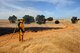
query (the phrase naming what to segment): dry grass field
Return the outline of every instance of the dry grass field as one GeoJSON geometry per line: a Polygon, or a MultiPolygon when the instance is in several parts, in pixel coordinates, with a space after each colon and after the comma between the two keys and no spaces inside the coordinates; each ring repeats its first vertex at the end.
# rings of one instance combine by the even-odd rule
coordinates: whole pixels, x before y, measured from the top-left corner
{"type": "MultiPolygon", "coordinates": [[[[77,24],[72,24],[70,21],[66,20],[60,20],[61,23],[59,24],[54,24],[54,20],[53,22],[49,22],[46,24],[39,25],[34,23],[30,24],[27,25],[26,23],[25,27],[29,28],[30,27],[35,27],[34,30],[36,27],[37,31],[35,32],[31,31],[27,31],[27,29],[24,35],[24,40],[23,42],[19,42],[18,39],[18,34],[19,36],[18,32],[9,34],[7,34],[0,36],[0,53],[80,53],[80,22],[79,20],[77,24]],[[42,29],[44,30],[39,30],[42,29]]],[[[4,20],[0,21],[0,27],[16,27],[16,24],[12,24],[8,23],[8,21],[3,22],[3,21],[4,20]]]]}

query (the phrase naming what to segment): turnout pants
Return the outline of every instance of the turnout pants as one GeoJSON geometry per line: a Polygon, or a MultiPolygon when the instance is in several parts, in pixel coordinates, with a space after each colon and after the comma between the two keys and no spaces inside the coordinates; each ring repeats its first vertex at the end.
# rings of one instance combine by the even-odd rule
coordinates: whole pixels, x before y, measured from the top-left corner
{"type": "Polygon", "coordinates": [[[19,32],[19,41],[23,41],[23,37],[24,33],[22,29],[20,27],[19,32]]]}

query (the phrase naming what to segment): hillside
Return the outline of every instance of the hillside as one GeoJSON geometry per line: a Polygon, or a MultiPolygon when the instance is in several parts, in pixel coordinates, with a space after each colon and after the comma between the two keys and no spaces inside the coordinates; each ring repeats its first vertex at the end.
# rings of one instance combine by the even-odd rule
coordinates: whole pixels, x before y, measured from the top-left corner
{"type": "MultiPolygon", "coordinates": [[[[24,40],[23,42],[19,42],[18,39],[18,34],[19,36],[18,32],[9,34],[7,34],[0,36],[0,53],[80,53],[80,20],[77,24],[73,24],[68,21],[64,20],[59,21],[61,22],[60,24],[48,23],[44,25],[45,24],[40,25],[36,24],[32,23],[34,24],[25,25],[25,27],[30,28],[28,27],[36,27],[37,31],[35,33],[33,29],[34,28],[31,28],[30,32],[29,29],[27,32],[27,29],[24,35],[24,40]],[[32,29],[33,31],[31,31],[32,29]],[[45,29],[46,28],[48,29],[45,29]]],[[[10,28],[11,26],[11,25],[9,26],[10,28]]],[[[8,24],[6,25],[8,26],[8,24]]]]}

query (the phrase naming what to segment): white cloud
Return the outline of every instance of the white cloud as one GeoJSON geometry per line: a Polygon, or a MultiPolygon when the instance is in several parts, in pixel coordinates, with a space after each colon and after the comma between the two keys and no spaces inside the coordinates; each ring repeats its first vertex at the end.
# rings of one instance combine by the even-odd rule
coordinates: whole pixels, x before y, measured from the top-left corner
{"type": "Polygon", "coordinates": [[[45,2],[54,4],[60,6],[58,5],[62,6],[69,5],[75,3],[74,0],[0,0],[3,1],[13,2],[20,1],[27,1],[40,2],[45,2]]]}
{"type": "Polygon", "coordinates": [[[4,6],[5,8],[5,6],[18,9],[22,9],[18,6],[16,5],[12,5],[19,2],[17,1],[26,1],[27,3],[27,1],[40,2],[45,2],[54,4],[56,7],[57,8],[65,7],[65,6],[74,4],[75,2],[72,0],[0,0],[0,6],[4,6]]]}
{"type": "Polygon", "coordinates": [[[8,19],[9,16],[11,16],[11,15],[16,15],[18,18],[22,18],[24,15],[30,15],[36,17],[36,15],[38,15],[38,14],[43,14],[48,16],[51,15],[52,13],[47,11],[41,11],[33,7],[26,7],[27,8],[19,7],[19,6],[15,6],[15,5],[9,5],[7,4],[7,6],[11,7],[12,8],[18,9],[13,11],[13,10],[10,9],[2,9],[3,11],[0,12],[0,17],[2,20],[4,18],[8,19]],[[5,11],[4,11],[5,10],[5,11]]]}
{"type": "Polygon", "coordinates": [[[65,15],[63,16],[71,16],[69,15],[73,16],[71,15],[76,15],[77,13],[80,9],[80,8],[78,8],[71,10],[67,10],[63,9],[65,10],[59,8],[62,7],[63,7],[67,5],[71,5],[75,2],[71,0],[15,0],[17,1],[13,0],[0,0],[0,18],[4,19],[3,18],[9,19],[7,18],[11,15],[15,15],[19,18],[23,18],[22,17],[27,14],[30,15],[34,16],[34,17],[39,14],[43,14],[47,17],[51,16],[55,17],[53,16],[58,17],[65,15]],[[27,1],[40,2],[46,2],[50,3],[55,4],[58,11],[57,12],[55,11],[56,12],[51,12],[46,10],[42,11],[38,9],[37,9],[34,7],[24,7],[24,8],[21,6],[15,4],[15,2],[17,2],[18,1],[27,1]],[[62,14],[58,14],[58,12],[61,13],[62,14]],[[8,10],[8,8],[9,8],[9,9],[8,10]],[[11,9],[10,10],[10,8],[11,8],[11,9]],[[13,9],[14,9],[14,10],[13,11],[13,9]],[[59,11],[60,11],[61,12],[59,12],[59,11]]]}
{"type": "MultiPolygon", "coordinates": [[[[27,15],[31,15],[35,17],[36,15],[41,14],[48,15],[46,16],[52,15],[52,13],[47,11],[41,11],[33,7],[28,7],[22,8],[24,7],[13,4],[16,3],[12,0],[13,1],[9,0],[4,1],[6,0],[1,0],[0,5],[1,5],[0,12],[0,19],[4,19],[2,18],[9,19],[7,18],[11,15],[15,15],[19,18],[24,17],[22,16],[29,14],[27,15]],[[11,8],[11,9],[10,10],[10,8],[11,8]],[[14,9],[14,10],[13,11],[13,9],[14,9]]],[[[17,0],[17,1],[18,1],[19,0],[17,0]]]]}
{"type": "Polygon", "coordinates": [[[51,3],[59,7],[62,6],[71,5],[75,3],[73,0],[16,0],[19,1],[27,1],[40,2],[44,2],[51,3]]]}
{"type": "Polygon", "coordinates": [[[59,9],[64,8],[67,6],[74,5],[76,2],[73,0],[16,0],[19,1],[26,1],[39,2],[45,2],[55,5],[55,8],[57,9],[61,8],[59,9]]]}

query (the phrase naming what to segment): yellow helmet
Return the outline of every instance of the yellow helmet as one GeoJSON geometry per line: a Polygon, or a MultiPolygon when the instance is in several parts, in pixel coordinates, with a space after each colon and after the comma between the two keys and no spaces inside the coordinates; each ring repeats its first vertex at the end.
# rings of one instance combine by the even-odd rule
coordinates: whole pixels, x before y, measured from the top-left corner
{"type": "Polygon", "coordinates": [[[24,22],[24,19],[20,19],[20,22],[24,22]]]}

